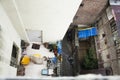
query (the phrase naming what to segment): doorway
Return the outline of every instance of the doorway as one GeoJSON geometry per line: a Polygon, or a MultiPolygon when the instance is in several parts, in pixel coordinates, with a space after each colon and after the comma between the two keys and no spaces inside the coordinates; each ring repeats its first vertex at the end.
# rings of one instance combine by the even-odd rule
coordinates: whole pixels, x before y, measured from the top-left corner
{"type": "Polygon", "coordinates": [[[18,59],[18,54],[19,48],[15,45],[17,44],[13,43],[12,52],[11,57],[10,66],[17,67],[18,59]]]}

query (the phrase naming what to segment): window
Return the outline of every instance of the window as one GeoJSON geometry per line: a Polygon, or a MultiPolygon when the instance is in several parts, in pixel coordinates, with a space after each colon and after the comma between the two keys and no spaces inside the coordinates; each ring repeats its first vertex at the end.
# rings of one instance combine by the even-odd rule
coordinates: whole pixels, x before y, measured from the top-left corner
{"type": "Polygon", "coordinates": [[[120,53],[120,49],[117,49],[116,52],[118,55],[120,53]]]}
{"type": "Polygon", "coordinates": [[[110,21],[110,24],[113,37],[114,43],[114,44],[116,47],[117,49],[120,45],[119,46],[120,43],[118,41],[118,33],[116,24],[114,19],[113,17],[110,21]]]}
{"type": "Polygon", "coordinates": [[[104,43],[107,44],[107,39],[106,40],[105,38],[104,43]]]}
{"type": "Polygon", "coordinates": [[[38,44],[33,43],[32,45],[32,49],[39,49],[40,47],[40,45],[38,44]]]}
{"type": "Polygon", "coordinates": [[[106,56],[109,60],[110,58],[110,54],[107,54],[106,56]]]}
{"type": "Polygon", "coordinates": [[[106,35],[104,32],[102,35],[103,39],[106,35]]]}
{"type": "Polygon", "coordinates": [[[110,21],[110,24],[112,33],[116,31],[117,31],[117,27],[114,19],[113,17],[110,21]]]}
{"type": "Polygon", "coordinates": [[[17,67],[18,55],[18,48],[14,43],[13,45],[11,57],[10,66],[17,67]]]}

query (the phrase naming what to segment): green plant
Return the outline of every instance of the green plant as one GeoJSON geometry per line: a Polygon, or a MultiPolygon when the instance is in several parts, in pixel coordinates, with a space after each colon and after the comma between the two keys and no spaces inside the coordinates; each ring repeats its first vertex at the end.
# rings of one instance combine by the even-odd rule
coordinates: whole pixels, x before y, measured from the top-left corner
{"type": "Polygon", "coordinates": [[[95,52],[91,47],[87,52],[84,58],[82,65],[83,69],[87,69],[88,70],[93,69],[97,69],[98,67],[98,62],[96,57],[95,56],[95,52]]]}

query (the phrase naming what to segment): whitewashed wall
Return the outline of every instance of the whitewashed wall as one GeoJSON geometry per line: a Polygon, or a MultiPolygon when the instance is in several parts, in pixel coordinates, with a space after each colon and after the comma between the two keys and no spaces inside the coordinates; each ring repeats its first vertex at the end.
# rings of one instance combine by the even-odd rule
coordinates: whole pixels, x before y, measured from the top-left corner
{"type": "Polygon", "coordinates": [[[15,3],[15,0],[0,0],[0,2],[2,5],[10,20],[12,24],[16,30],[19,35],[20,35],[21,39],[22,39],[28,42],[29,40],[27,36],[27,34],[24,27],[23,21],[21,19],[20,14],[15,3]]]}
{"type": "Polygon", "coordinates": [[[13,42],[16,44],[19,49],[19,58],[20,56],[21,51],[20,48],[20,38],[16,31],[15,30],[8,17],[5,11],[4,10],[4,9],[1,4],[0,2],[0,23],[1,27],[0,34],[0,76],[16,76],[16,71],[17,69],[11,66],[10,67],[10,62],[12,50],[13,42]]]}

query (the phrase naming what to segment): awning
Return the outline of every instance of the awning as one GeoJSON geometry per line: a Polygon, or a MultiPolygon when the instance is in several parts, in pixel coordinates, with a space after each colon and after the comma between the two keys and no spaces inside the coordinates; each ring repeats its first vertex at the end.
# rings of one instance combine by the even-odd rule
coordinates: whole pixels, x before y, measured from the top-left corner
{"type": "Polygon", "coordinates": [[[81,38],[87,38],[91,36],[96,36],[97,34],[97,28],[93,27],[91,28],[89,28],[78,31],[78,37],[81,38]]]}

